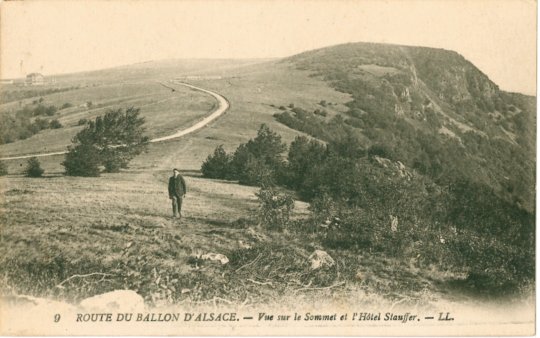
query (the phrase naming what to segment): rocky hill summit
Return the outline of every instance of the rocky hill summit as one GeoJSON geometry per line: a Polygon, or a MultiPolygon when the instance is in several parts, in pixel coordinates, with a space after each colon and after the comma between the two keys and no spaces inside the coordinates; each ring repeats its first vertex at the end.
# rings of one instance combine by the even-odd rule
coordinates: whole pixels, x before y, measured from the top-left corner
{"type": "Polygon", "coordinates": [[[322,139],[337,138],[346,131],[356,135],[363,147],[368,148],[375,145],[386,149],[389,156],[439,181],[447,182],[461,176],[487,186],[506,199],[532,210],[534,197],[531,188],[534,184],[535,132],[535,98],[521,94],[504,92],[480,70],[458,53],[442,49],[369,43],[351,43],[305,52],[282,60],[301,70],[310,71],[313,76],[324,80],[337,90],[351,95],[352,100],[347,103],[348,111],[338,116],[307,116],[293,112],[278,118],[283,123],[322,139]],[[329,136],[329,129],[336,130],[329,136]]]}

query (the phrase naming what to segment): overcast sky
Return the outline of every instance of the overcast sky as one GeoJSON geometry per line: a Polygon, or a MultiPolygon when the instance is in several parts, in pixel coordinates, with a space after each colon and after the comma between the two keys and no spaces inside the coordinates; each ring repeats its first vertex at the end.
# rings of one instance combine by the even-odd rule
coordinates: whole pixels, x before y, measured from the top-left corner
{"type": "Polygon", "coordinates": [[[259,58],[288,56],[303,51],[346,42],[367,41],[438,47],[457,51],[475,64],[503,89],[531,94],[536,93],[536,2],[527,0],[487,0],[363,1],[246,1],[105,1],[57,2],[53,1],[7,2],[1,4],[0,57],[2,78],[20,77],[27,73],[37,71],[45,75],[103,68],[150,60],[173,58],[259,58]]]}

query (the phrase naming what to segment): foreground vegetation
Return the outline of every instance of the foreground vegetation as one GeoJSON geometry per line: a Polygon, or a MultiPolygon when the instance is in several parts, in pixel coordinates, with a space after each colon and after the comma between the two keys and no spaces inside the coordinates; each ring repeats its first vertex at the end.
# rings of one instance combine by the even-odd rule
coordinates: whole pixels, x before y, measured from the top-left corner
{"type": "Polygon", "coordinates": [[[98,178],[52,177],[44,179],[29,179],[13,176],[1,178],[1,194],[6,197],[1,203],[2,241],[0,248],[0,272],[3,296],[25,294],[74,302],[93,295],[118,289],[131,289],[142,295],[147,303],[154,306],[167,304],[258,306],[262,304],[284,304],[284,299],[294,300],[295,304],[321,299],[354,305],[361,303],[378,306],[395,303],[417,305],[436,303],[439,299],[478,299],[465,293],[463,287],[451,282],[462,279],[461,275],[443,271],[437,267],[421,269],[398,256],[394,257],[367,250],[358,251],[327,246],[324,239],[331,237],[334,230],[306,224],[309,214],[304,203],[294,202],[286,228],[267,229],[260,220],[264,211],[254,195],[259,189],[221,181],[185,176],[190,190],[184,204],[184,220],[180,223],[170,217],[166,186],[168,171],[146,172],[130,171],[119,174],[105,174],[98,178]],[[309,257],[316,250],[324,250],[335,260],[335,265],[313,269],[309,257]],[[202,259],[203,255],[209,253],[224,254],[229,260],[228,264],[202,259]]]}
{"type": "Polygon", "coordinates": [[[488,187],[478,184],[464,177],[452,179],[445,185],[385,157],[387,150],[378,144],[364,151],[352,134],[326,145],[300,136],[290,144],[286,162],[280,157],[286,148],[279,136],[263,125],[259,130],[257,137],[240,146],[230,156],[219,146],[203,165],[201,170],[206,177],[237,179],[242,183],[267,187],[278,185],[295,190],[299,197],[311,203],[312,216],[307,220],[288,223],[286,215],[291,207],[286,197],[262,192],[259,197],[273,202],[267,204],[267,208],[276,210],[275,218],[264,218],[267,228],[294,230],[300,237],[310,232],[323,248],[343,251],[351,254],[374,253],[400,260],[405,264],[412,263],[421,269],[433,267],[459,275],[466,275],[465,285],[479,293],[500,295],[528,290],[534,280],[534,215],[504,200],[488,187]]]}

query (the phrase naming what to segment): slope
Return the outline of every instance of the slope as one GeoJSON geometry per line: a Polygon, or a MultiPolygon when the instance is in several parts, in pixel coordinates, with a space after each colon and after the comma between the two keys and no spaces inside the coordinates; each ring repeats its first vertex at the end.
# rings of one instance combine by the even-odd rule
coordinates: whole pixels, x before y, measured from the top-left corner
{"type": "Polygon", "coordinates": [[[348,110],[341,116],[342,120],[334,120],[335,135],[316,135],[321,129],[320,124],[328,130],[327,118],[290,111],[279,119],[289,125],[304,126],[300,128],[321,139],[336,137],[346,129],[357,135],[366,149],[375,144],[386,148],[388,155],[441,182],[456,177],[462,176],[493,188],[497,193],[529,210],[533,210],[534,198],[532,187],[534,183],[535,141],[535,98],[503,92],[483,73],[457,53],[440,49],[365,43],[356,43],[337,46],[306,52],[281,61],[299,69],[311,72],[312,76],[323,80],[337,90],[351,95],[352,100],[347,103],[348,110]]]}

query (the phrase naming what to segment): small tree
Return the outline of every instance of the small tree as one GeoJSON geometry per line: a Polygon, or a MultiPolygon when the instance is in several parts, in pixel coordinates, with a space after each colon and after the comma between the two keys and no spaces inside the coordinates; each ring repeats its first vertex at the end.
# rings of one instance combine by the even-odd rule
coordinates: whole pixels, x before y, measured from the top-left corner
{"type": "Polygon", "coordinates": [[[261,188],[259,192],[256,193],[259,203],[258,217],[261,224],[269,228],[276,230],[281,230],[289,224],[291,214],[294,207],[294,199],[289,193],[280,193],[272,188],[261,188]]]}
{"type": "Polygon", "coordinates": [[[301,188],[306,177],[313,168],[316,168],[318,164],[322,163],[326,156],[326,147],[317,141],[311,140],[304,136],[297,136],[290,146],[287,159],[288,159],[286,174],[282,178],[284,184],[294,189],[299,189],[301,188]]]}
{"type": "Polygon", "coordinates": [[[97,148],[91,145],[85,144],[80,144],[82,145],[68,147],[68,151],[62,164],[65,168],[66,175],[71,176],[95,177],[99,176],[100,171],[99,167],[100,165],[99,152],[97,148]]]}
{"type": "Polygon", "coordinates": [[[8,174],[7,166],[6,166],[5,162],[1,161],[0,162],[0,176],[4,176],[8,174]]]}
{"type": "Polygon", "coordinates": [[[259,129],[256,137],[248,142],[246,145],[247,149],[256,157],[262,159],[266,163],[276,168],[283,164],[282,154],[287,148],[286,144],[281,141],[281,137],[275,132],[270,129],[266,124],[262,124],[259,129]]]}
{"type": "Polygon", "coordinates": [[[231,158],[226,152],[223,148],[223,145],[219,145],[221,146],[216,147],[213,154],[209,155],[202,165],[201,170],[204,177],[213,178],[219,178],[224,179],[230,177],[230,166],[231,158]]]}
{"type": "Polygon", "coordinates": [[[66,160],[62,163],[66,169],[66,174],[73,176],[99,176],[98,166],[103,165],[106,172],[117,172],[122,168],[127,168],[129,161],[146,149],[148,142],[148,137],[144,136],[144,118],[139,116],[139,109],[131,107],[124,112],[122,109],[110,110],[103,116],[99,116],[93,121],[89,121],[85,126],[73,139],[74,145],[69,147],[66,160]]]}
{"type": "Polygon", "coordinates": [[[243,172],[238,179],[240,184],[255,186],[266,187],[272,186],[276,183],[275,180],[276,173],[275,169],[266,164],[262,159],[254,157],[253,155],[249,154],[248,159],[243,168],[243,172]]]}
{"type": "Polygon", "coordinates": [[[238,179],[242,184],[255,185],[259,186],[272,184],[276,181],[278,173],[281,171],[284,165],[282,154],[286,149],[286,144],[281,141],[281,137],[270,129],[267,125],[262,124],[256,137],[241,145],[237,148],[231,161],[231,166],[232,178],[238,179]]]}
{"type": "Polygon", "coordinates": [[[45,171],[41,168],[39,160],[35,157],[31,157],[27,162],[27,166],[24,172],[27,177],[41,177],[44,172],[45,171]]]}

